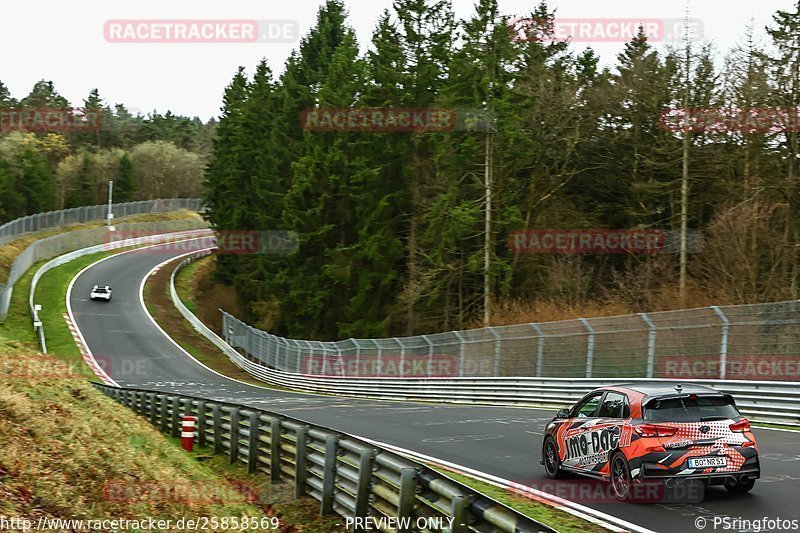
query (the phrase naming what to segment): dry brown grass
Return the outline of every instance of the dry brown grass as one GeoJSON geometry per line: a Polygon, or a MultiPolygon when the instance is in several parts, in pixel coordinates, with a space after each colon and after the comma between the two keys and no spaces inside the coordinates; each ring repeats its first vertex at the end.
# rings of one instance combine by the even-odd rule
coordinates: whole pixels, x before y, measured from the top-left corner
{"type": "MultiPolygon", "coordinates": [[[[675,310],[726,304],[713,295],[702,290],[693,283],[689,283],[685,303],[681,306],[677,287],[664,287],[647,296],[646,300],[651,306],[632,305],[621,298],[608,296],[601,299],[589,300],[578,305],[567,305],[561,302],[541,299],[527,300],[503,300],[493,303],[492,326],[498,326],[537,322],[545,322],[583,318],[605,317],[632,314],[640,312],[651,312],[675,310]]],[[[476,328],[482,326],[482,322],[476,321],[469,326],[476,328]]]]}
{"type": "Polygon", "coordinates": [[[264,516],[260,509],[248,503],[246,496],[231,488],[232,480],[218,475],[186,454],[134,413],[117,405],[89,386],[82,373],[53,357],[37,353],[25,345],[0,339],[0,447],[0,514],[8,516],[73,518],[93,519],[118,517],[139,518],[150,516],[173,517],[211,515],[224,516],[239,515],[264,516]],[[147,487],[199,486],[208,497],[181,499],[162,495],[137,501],[113,496],[108,491],[117,482],[135,492],[147,487]],[[214,495],[225,495],[215,501],[214,495]]]}
{"type": "Polygon", "coordinates": [[[213,255],[201,260],[188,282],[191,302],[203,302],[203,305],[197,305],[195,310],[198,318],[215,332],[221,334],[222,318],[219,309],[223,309],[230,314],[240,318],[244,316],[244,308],[233,287],[216,283],[213,276],[216,268],[216,264],[213,255]]]}
{"type": "MultiPolygon", "coordinates": [[[[36,241],[47,237],[72,231],[101,227],[106,225],[105,221],[98,221],[82,224],[74,224],[29,234],[0,247],[0,284],[7,280],[12,263],[26,248],[36,241]]],[[[195,212],[184,210],[179,210],[174,212],[162,213],[153,213],[134,215],[115,219],[115,224],[172,220],[176,220],[188,218],[195,218],[200,219],[200,215],[195,212]]]]}

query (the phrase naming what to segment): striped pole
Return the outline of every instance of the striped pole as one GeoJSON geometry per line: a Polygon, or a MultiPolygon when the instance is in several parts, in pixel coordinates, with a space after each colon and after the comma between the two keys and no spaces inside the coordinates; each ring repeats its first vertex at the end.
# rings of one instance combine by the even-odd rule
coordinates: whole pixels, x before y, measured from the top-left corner
{"type": "Polygon", "coordinates": [[[196,417],[192,416],[182,416],[181,444],[183,449],[190,452],[193,450],[193,445],[195,433],[196,417]]]}

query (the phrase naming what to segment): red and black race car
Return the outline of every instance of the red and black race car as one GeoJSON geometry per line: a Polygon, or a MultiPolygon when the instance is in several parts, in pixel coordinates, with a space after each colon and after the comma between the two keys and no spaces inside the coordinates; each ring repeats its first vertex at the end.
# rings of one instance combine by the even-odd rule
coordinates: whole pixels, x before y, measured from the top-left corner
{"type": "Polygon", "coordinates": [[[566,471],[611,482],[615,497],[624,501],[633,499],[633,490],[637,485],[652,482],[666,482],[671,485],[680,480],[695,480],[707,485],[724,485],[729,492],[740,493],[750,491],[760,476],[758,449],[748,421],[739,412],[732,396],[705,386],[659,382],[602,387],[589,393],[569,409],[562,409],[546,427],[542,448],[542,463],[549,478],[558,478],[566,471]]]}

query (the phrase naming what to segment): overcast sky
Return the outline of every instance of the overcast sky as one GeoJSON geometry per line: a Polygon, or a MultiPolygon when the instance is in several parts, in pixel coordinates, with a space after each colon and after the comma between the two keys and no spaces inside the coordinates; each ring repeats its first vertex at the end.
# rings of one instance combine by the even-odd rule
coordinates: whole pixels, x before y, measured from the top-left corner
{"type": "MultiPolygon", "coordinates": [[[[52,80],[59,92],[77,107],[92,88],[97,87],[106,102],[125,104],[129,109],[145,113],[154,109],[207,119],[218,114],[223,90],[240,64],[251,72],[261,57],[266,57],[275,73],[282,71],[285,59],[299,42],[211,43],[118,43],[109,38],[107,21],[167,19],[232,19],[293,21],[304,35],[314,24],[320,0],[271,1],[239,0],[139,0],[127,3],[92,0],[77,2],[52,1],[26,2],[17,0],[3,3],[3,27],[0,34],[0,77],[17,99],[27,95],[35,82],[41,79],[52,80]]],[[[751,18],[760,34],[777,9],[791,10],[793,0],[684,0],[661,2],[634,0],[607,0],[603,2],[584,0],[552,0],[548,3],[563,19],[681,19],[688,5],[690,16],[701,23],[704,37],[715,44],[720,58],[741,38],[751,18]]],[[[392,5],[392,0],[346,0],[351,26],[355,28],[362,50],[367,46],[379,14],[392,5]]],[[[612,64],[623,43],[573,43],[578,51],[590,44],[600,55],[604,64],[612,64]]],[[[499,0],[503,14],[522,16],[531,12],[538,0],[499,0]]],[[[473,12],[474,0],[453,0],[456,15],[462,19],[473,12]]]]}

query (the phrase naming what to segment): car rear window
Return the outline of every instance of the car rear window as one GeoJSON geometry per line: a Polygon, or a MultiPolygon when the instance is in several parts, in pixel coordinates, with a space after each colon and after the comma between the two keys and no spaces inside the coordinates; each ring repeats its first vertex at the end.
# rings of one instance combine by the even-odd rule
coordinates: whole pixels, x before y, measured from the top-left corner
{"type": "Polygon", "coordinates": [[[102,287],[98,287],[100,288],[95,289],[95,292],[100,293],[104,293],[108,292],[106,288],[102,287]]]}
{"type": "Polygon", "coordinates": [[[671,398],[652,400],[645,405],[644,416],[645,420],[660,422],[695,422],[730,419],[739,417],[740,413],[731,399],[725,396],[696,396],[692,397],[671,398]]]}

